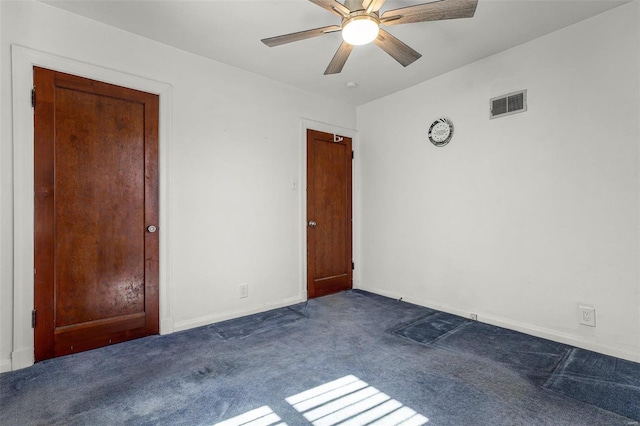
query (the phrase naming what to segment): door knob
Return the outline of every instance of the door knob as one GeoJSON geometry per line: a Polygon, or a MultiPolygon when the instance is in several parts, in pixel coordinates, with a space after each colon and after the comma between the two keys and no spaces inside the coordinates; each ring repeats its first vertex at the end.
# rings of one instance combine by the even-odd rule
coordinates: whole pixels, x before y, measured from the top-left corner
{"type": "Polygon", "coordinates": [[[316,223],[316,222],[312,220],[313,221],[309,221],[308,225],[312,228],[315,228],[317,224],[316,223]]]}
{"type": "Polygon", "coordinates": [[[156,232],[157,228],[155,227],[157,226],[151,225],[147,227],[148,232],[152,233],[156,232]]]}

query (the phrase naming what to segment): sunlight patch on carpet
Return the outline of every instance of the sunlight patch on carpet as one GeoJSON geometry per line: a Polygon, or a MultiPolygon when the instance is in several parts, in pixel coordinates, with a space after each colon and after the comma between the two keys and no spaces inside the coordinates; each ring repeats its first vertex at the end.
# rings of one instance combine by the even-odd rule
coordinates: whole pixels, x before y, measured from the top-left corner
{"type": "Polygon", "coordinates": [[[349,426],[374,425],[396,426],[423,425],[427,423],[428,419],[420,414],[354,376],[349,375],[297,394],[286,399],[286,401],[305,417],[313,426],[330,426],[334,425],[349,426]]]}
{"type": "Polygon", "coordinates": [[[276,414],[273,411],[269,406],[263,406],[222,422],[218,423],[212,426],[287,426],[286,423],[282,423],[280,417],[276,414]]]}

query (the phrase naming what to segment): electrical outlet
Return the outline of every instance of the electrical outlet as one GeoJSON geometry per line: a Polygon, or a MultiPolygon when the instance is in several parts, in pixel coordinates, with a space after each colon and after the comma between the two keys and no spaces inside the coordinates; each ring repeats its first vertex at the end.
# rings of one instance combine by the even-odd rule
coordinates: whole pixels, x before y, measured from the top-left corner
{"type": "Polygon", "coordinates": [[[248,284],[240,284],[239,287],[240,298],[247,298],[248,296],[248,284]]]}
{"type": "Polygon", "coordinates": [[[594,327],[596,326],[595,317],[595,308],[588,306],[578,305],[578,313],[579,317],[578,319],[580,324],[589,326],[594,327]]]}
{"type": "Polygon", "coordinates": [[[474,321],[477,321],[477,314],[475,313],[471,313],[470,315],[470,319],[474,321]]]}

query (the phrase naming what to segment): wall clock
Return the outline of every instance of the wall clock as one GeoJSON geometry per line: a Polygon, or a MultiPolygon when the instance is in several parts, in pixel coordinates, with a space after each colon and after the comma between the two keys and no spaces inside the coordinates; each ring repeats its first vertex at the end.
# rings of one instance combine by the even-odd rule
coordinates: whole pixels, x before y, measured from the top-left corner
{"type": "Polygon", "coordinates": [[[432,123],[429,129],[428,136],[429,140],[436,146],[444,146],[449,143],[452,137],[453,133],[453,126],[452,122],[445,118],[440,118],[432,123]]]}

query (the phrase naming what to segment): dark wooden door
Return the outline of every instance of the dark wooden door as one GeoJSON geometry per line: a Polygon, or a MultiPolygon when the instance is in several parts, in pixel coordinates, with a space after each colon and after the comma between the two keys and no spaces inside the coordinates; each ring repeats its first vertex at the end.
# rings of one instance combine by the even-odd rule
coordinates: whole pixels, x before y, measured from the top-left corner
{"type": "Polygon", "coordinates": [[[159,259],[158,233],[148,226],[158,226],[158,96],[36,67],[33,72],[36,97],[34,121],[35,187],[35,357],[37,361],[158,333],[159,327],[158,291],[159,259]]]}
{"type": "Polygon", "coordinates": [[[307,283],[308,297],[313,298],[352,288],[352,139],[312,130],[307,130],[307,283]]]}

